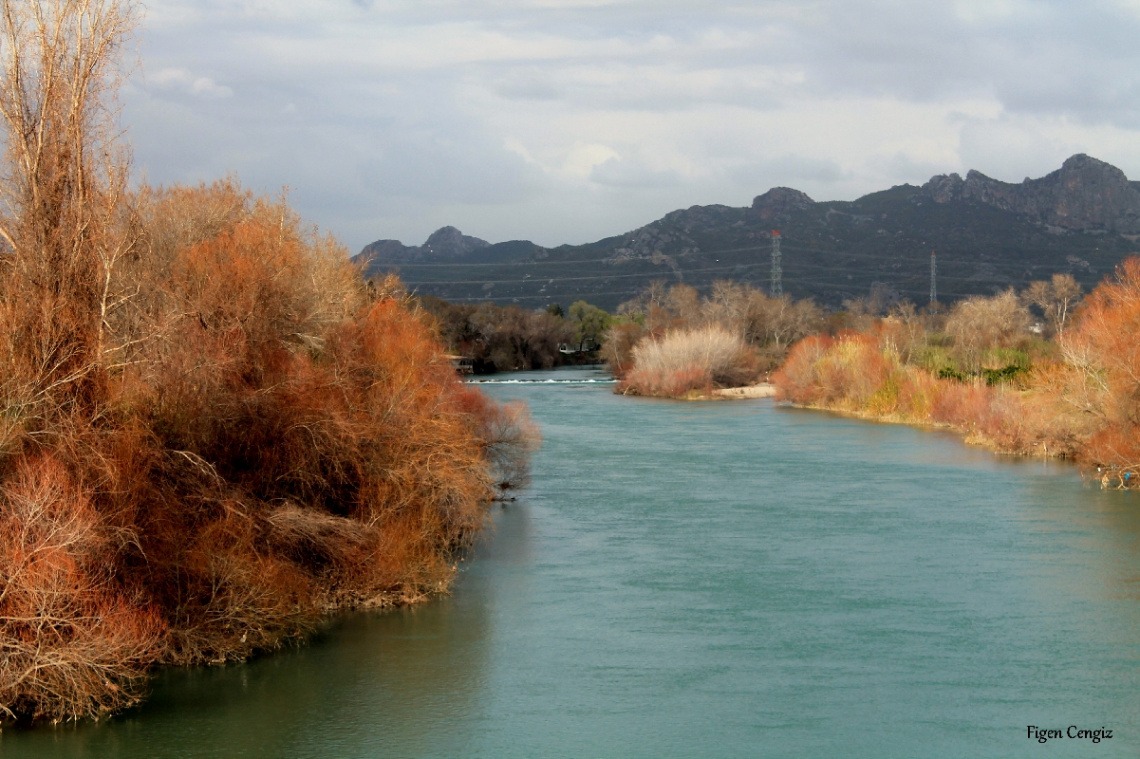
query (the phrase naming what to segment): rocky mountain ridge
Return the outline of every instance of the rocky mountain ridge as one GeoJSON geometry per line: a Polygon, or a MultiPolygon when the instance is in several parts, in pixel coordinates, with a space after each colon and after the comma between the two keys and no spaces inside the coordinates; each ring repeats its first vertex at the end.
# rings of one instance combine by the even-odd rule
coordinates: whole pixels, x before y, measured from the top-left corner
{"type": "Polygon", "coordinates": [[[1060,169],[1038,179],[1027,178],[1020,184],[1008,183],[993,179],[973,169],[964,180],[957,174],[935,176],[921,188],[937,203],[975,201],[1000,209],[1027,216],[1036,222],[1066,229],[1088,230],[1101,229],[1117,233],[1140,234],[1140,182],[1130,182],[1120,169],[1082,153],[1068,158],[1060,169]]]}
{"type": "Polygon", "coordinates": [[[1066,271],[1091,287],[1127,255],[1140,253],[1140,185],[1109,164],[1079,153],[1047,176],[1009,184],[977,172],[934,176],[922,186],[902,185],[851,201],[817,201],[793,188],[776,187],[756,197],[749,207],[710,205],[678,210],[633,231],[586,245],[544,248],[525,241],[491,244],[447,227],[432,234],[422,247],[410,247],[388,239],[369,244],[357,258],[371,275],[394,269],[417,291],[454,300],[512,302],[529,307],[585,299],[611,309],[656,279],[705,287],[717,279],[733,279],[769,288],[772,229],[780,228],[783,247],[783,290],[798,297],[810,296],[833,308],[857,297],[907,298],[921,304],[930,298],[929,256],[937,250],[940,301],[993,292],[1066,271]]]}

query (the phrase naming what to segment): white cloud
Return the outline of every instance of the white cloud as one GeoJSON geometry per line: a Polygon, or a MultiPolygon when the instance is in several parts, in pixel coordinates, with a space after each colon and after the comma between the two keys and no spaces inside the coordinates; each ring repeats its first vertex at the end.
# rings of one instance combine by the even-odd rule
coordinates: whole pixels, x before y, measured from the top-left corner
{"type": "Polygon", "coordinates": [[[608,146],[596,143],[579,144],[572,146],[563,161],[560,168],[562,173],[573,179],[588,179],[598,167],[611,161],[620,161],[620,154],[608,146]]]}
{"type": "Polygon", "coordinates": [[[589,181],[614,188],[632,189],[645,188],[657,188],[675,185],[681,180],[677,172],[655,170],[636,160],[624,160],[615,156],[595,165],[589,173],[589,181]]]}
{"type": "Polygon", "coordinates": [[[148,75],[145,82],[155,88],[161,90],[177,90],[195,96],[224,98],[233,96],[233,90],[227,86],[218,85],[210,77],[196,76],[189,70],[185,68],[165,68],[148,75]]]}

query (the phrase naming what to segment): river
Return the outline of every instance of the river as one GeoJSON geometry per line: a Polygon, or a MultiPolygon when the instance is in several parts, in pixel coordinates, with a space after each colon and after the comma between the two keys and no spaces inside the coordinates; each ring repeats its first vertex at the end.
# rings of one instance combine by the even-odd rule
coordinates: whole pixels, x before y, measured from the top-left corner
{"type": "Polygon", "coordinates": [[[147,705],[101,724],[0,734],[0,756],[9,757],[876,757],[1140,756],[1140,494],[1099,491],[1064,464],[1005,458],[965,446],[954,435],[778,407],[771,400],[689,403],[616,397],[598,370],[580,369],[504,378],[560,381],[484,384],[495,398],[523,398],[542,427],[545,443],[534,463],[534,482],[512,503],[495,507],[494,528],[467,559],[451,596],[395,613],[350,615],[334,623],[309,645],[239,666],[159,674],[147,705]],[[1052,739],[1044,746],[1027,736],[1029,725],[1058,730],[1107,728],[1111,740],[1052,739]]]}

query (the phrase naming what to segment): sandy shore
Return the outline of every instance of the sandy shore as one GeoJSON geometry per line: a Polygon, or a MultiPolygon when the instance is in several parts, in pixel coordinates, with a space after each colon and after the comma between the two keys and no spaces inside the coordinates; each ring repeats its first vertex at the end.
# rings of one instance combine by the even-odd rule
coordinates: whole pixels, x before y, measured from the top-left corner
{"type": "Polygon", "coordinates": [[[716,396],[728,398],[744,398],[748,399],[774,397],[776,388],[771,383],[759,383],[759,384],[743,387],[718,389],[714,391],[716,396]]]}

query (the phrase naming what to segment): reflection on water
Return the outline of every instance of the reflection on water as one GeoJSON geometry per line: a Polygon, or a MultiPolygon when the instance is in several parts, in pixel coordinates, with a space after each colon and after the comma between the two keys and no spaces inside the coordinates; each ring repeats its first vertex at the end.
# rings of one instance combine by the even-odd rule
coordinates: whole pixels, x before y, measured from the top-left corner
{"type": "Polygon", "coordinates": [[[451,596],[415,610],[344,618],[311,646],[235,668],[163,674],[150,704],[109,724],[0,735],[2,756],[558,757],[851,756],[1134,756],[1140,753],[1140,598],[1140,501],[1135,494],[1092,490],[1067,465],[1001,458],[963,445],[952,435],[775,407],[770,401],[680,403],[615,397],[594,370],[522,376],[575,382],[499,384],[487,392],[528,401],[545,434],[532,485],[517,502],[496,509],[495,531],[478,547],[451,596]],[[1027,725],[1064,729],[1069,725],[1115,730],[1111,742],[1029,741],[1027,725]]]}

